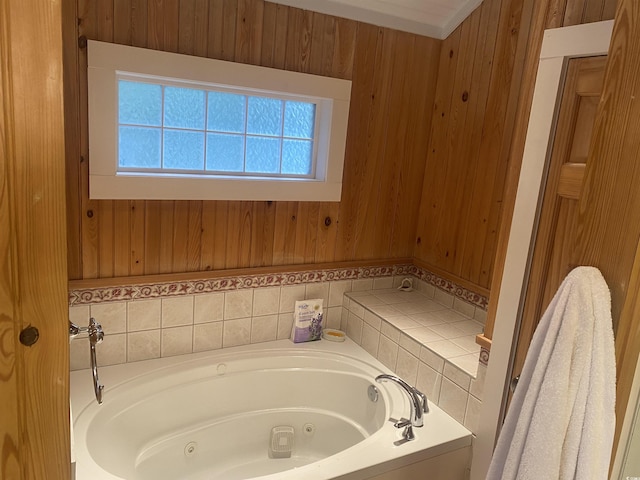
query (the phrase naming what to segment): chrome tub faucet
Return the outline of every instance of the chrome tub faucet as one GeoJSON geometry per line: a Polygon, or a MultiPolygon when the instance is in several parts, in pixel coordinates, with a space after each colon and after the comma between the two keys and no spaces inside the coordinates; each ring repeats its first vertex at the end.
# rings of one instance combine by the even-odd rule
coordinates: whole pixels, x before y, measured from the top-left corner
{"type": "Polygon", "coordinates": [[[99,381],[96,353],[96,345],[102,342],[104,337],[104,333],[102,327],[94,318],[90,318],[88,327],[80,327],[69,321],[69,334],[70,338],[74,338],[81,333],[87,332],[90,346],[90,355],[94,389],[95,396],[98,403],[102,405],[102,395],[104,387],[99,381]]]}
{"type": "Polygon", "coordinates": [[[376,382],[391,381],[397,385],[409,396],[410,402],[410,419],[402,418],[400,420],[390,419],[396,428],[406,427],[403,433],[403,440],[395,443],[400,444],[414,439],[413,427],[422,427],[424,423],[423,418],[423,414],[429,412],[426,395],[410,385],[399,377],[391,374],[381,374],[376,377],[376,382]]]}

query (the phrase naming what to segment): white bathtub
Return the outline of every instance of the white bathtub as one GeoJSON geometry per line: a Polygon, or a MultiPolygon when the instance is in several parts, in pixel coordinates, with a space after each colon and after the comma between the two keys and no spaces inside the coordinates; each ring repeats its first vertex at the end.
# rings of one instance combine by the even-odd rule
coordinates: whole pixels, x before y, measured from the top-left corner
{"type": "Polygon", "coordinates": [[[464,452],[463,458],[468,457],[471,433],[431,403],[422,428],[415,428],[416,440],[397,446],[393,444],[402,434],[388,419],[408,417],[410,406],[405,394],[393,383],[375,383],[374,377],[389,370],[347,338],[345,343],[322,341],[296,345],[287,340],[100,368],[100,380],[105,385],[103,405],[95,402],[90,370],[71,372],[71,399],[74,421],[76,480],[138,479],[229,480],[253,478],[286,480],[291,479],[315,480],[333,478],[362,479],[439,457],[446,479],[457,478],[452,472],[461,470],[458,464],[448,472],[445,460],[449,452],[464,452]],[[270,458],[268,451],[271,431],[274,426],[293,426],[294,434],[291,458],[270,458]],[[374,402],[367,396],[370,384],[379,390],[379,399],[374,402]]]}

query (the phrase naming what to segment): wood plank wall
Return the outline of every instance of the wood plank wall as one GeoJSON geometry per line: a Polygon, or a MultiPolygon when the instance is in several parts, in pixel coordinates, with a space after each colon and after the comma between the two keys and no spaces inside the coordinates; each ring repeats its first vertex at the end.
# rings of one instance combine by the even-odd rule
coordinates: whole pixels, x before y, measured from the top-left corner
{"type": "Polygon", "coordinates": [[[546,20],[541,24],[531,24],[541,7],[532,0],[486,0],[445,42],[256,0],[79,0],[65,3],[65,50],[66,82],[69,278],[80,279],[372,259],[413,257],[425,267],[482,292],[490,289],[504,205],[512,196],[506,177],[518,174],[522,131],[528,117],[527,86],[532,72],[529,57],[543,29],[614,18],[616,0],[552,0],[546,4],[546,20]],[[79,37],[352,79],[353,85],[342,202],[338,203],[288,202],[92,201],[88,199],[88,149],[86,91],[86,51],[76,45],[79,37]]]}
{"type": "Polygon", "coordinates": [[[65,51],[67,140],[68,265],[70,280],[354,260],[411,257],[427,150],[441,41],[256,0],[78,0],[65,10],[65,51]],[[80,37],[348,79],[353,82],[342,199],[341,203],[295,202],[185,201],[97,201],[88,199],[88,159],[86,53],[80,37]]]}
{"type": "MultiPolygon", "coordinates": [[[[523,117],[525,132],[530,100],[521,102],[521,95],[528,93],[524,88],[535,75],[527,59],[544,29],[610,19],[615,15],[615,0],[553,0],[550,4],[546,23],[532,23],[542,2],[530,0],[484,0],[483,4],[445,41],[442,48],[435,101],[414,256],[428,268],[482,288],[490,288],[504,201],[509,201],[516,191],[505,191],[507,173],[514,167],[518,173],[522,152],[511,155],[516,123],[523,117]]],[[[536,67],[538,54],[534,53],[536,67]]]]}
{"type": "MultiPolygon", "coordinates": [[[[545,0],[535,2],[532,16],[531,33],[529,37],[522,84],[509,157],[503,203],[496,250],[496,256],[490,289],[494,292],[489,303],[487,324],[484,333],[485,339],[490,340],[493,335],[493,328],[498,302],[498,296],[506,254],[521,164],[528,126],[529,114],[531,108],[544,29],[554,28],[611,19],[615,16],[617,0],[545,0]]],[[[483,345],[490,349],[490,341],[483,345]]]]}
{"type": "Polygon", "coordinates": [[[0,2],[0,264],[0,452],[0,479],[68,479],[71,475],[69,412],[69,374],[68,319],[65,225],[65,193],[63,101],[62,94],[63,80],[61,28],[61,4],[34,0],[9,0],[0,2]],[[34,343],[21,343],[22,332],[29,331],[37,334],[34,343]]]}

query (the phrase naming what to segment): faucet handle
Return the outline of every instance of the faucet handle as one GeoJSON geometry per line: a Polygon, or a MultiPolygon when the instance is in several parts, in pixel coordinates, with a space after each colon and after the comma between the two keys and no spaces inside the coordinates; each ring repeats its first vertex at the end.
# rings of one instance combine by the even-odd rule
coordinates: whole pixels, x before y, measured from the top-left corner
{"type": "Polygon", "coordinates": [[[104,332],[101,325],[95,320],[92,316],[90,319],[89,326],[87,330],[91,344],[98,344],[102,342],[104,337],[104,332]]]}
{"type": "Polygon", "coordinates": [[[392,418],[388,419],[394,423],[394,427],[399,428],[405,427],[409,425],[411,425],[411,420],[403,417],[398,420],[392,418]]]}

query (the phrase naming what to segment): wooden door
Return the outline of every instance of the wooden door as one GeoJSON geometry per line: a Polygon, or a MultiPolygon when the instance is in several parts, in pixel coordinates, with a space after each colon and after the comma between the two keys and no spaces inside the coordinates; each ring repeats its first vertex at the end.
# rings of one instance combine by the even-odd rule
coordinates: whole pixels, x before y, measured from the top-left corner
{"type": "Polygon", "coordinates": [[[2,480],[68,479],[70,475],[69,424],[68,329],[63,122],[61,21],[60,2],[33,0],[3,0],[0,4],[0,326],[0,475],[2,480]],[[40,334],[33,346],[25,346],[19,340],[21,331],[33,326],[40,334]]]}
{"type": "Polygon", "coordinates": [[[573,59],[569,60],[564,90],[561,101],[545,189],[536,234],[531,266],[513,367],[513,378],[520,374],[535,328],[565,276],[576,266],[575,247],[578,223],[578,202],[581,193],[591,136],[598,104],[603,87],[606,56],[573,59]]]}

